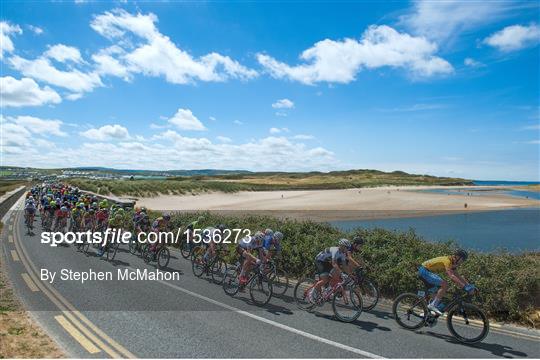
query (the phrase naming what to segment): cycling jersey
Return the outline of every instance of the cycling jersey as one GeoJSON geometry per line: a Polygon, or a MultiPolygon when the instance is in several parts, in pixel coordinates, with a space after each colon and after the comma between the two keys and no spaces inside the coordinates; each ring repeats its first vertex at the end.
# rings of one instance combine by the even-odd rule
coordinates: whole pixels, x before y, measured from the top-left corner
{"type": "Polygon", "coordinates": [[[451,256],[441,256],[426,261],[422,263],[423,267],[430,271],[437,272],[444,272],[446,271],[454,268],[452,261],[451,256]]]}
{"type": "Polygon", "coordinates": [[[275,249],[277,252],[281,251],[281,245],[279,241],[273,239],[273,235],[266,235],[263,241],[262,247],[266,250],[270,250],[273,245],[275,249]]]}
{"type": "Polygon", "coordinates": [[[339,264],[345,261],[346,259],[346,255],[339,250],[339,247],[329,247],[331,248],[327,248],[319,253],[316,257],[316,261],[325,262],[331,262],[335,261],[339,264]]]}

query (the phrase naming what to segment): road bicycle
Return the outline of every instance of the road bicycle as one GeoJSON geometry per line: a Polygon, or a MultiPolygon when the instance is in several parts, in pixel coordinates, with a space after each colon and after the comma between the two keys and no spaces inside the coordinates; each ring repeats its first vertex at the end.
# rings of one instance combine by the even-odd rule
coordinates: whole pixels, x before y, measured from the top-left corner
{"type": "Polygon", "coordinates": [[[268,276],[272,282],[273,289],[273,293],[277,295],[281,295],[285,294],[288,289],[290,285],[290,281],[288,276],[286,272],[277,264],[275,260],[272,259],[265,264],[265,270],[268,276]]]}
{"type": "Polygon", "coordinates": [[[156,260],[158,269],[162,269],[167,267],[169,263],[170,259],[170,252],[165,244],[155,244],[155,246],[151,246],[147,244],[143,248],[142,257],[145,263],[150,263],[156,260]]]}
{"type": "Polygon", "coordinates": [[[191,259],[192,267],[193,272],[196,277],[200,277],[204,274],[211,277],[214,283],[221,285],[223,282],[227,273],[227,263],[223,259],[221,255],[222,250],[218,248],[214,256],[206,260],[203,258],[207,250],[203,247],[196,247],[192,253],[191,259]]]}
{"type": "Polygon", "coordinates": [[[322,306],[327,302],[331,302],[334,315],[340,321],[349,323],[355,321],[361,314],[363,310],[363,305],[362,292],[360,287],[352,276],[349,276],[345,273],[341,273],[341,279],[333,286],[328,286],[316,295],[315,299],[311,300],[311,292],[315,290],[315,286],[317,281],[311,278],[306,278],[299,280],[294,289],[294,298],[298,307],[303,310],[311,311],[317,306],[322,306]]]}
{"type": "Polygon", "coordinates": [[[362,296],[363,310],[368,311],[372,310],[377,304],[379,300],[380,296],[380,292],[376,282],[372,279],[367,276],[365,269],[361,268],[357,268],[352,275],[354,282],[359,285],[361,292],[362,296]]]}
{"type": "Polygon", "coordinates": [[[25,225],[27,230],[27,234],[30,235],[34,234],[33,233],[33,227],[34,229],[33,223],[34,219],[30,214],[26,213],[25,214],[24,216],[25,220],[25,225]]]}
{"type": "Polygon", "coordinates": [[[248,280],[244,285],[240,283],[241,264],[238,263],[229,267],[222,285],[224,290],[227,295],[232,296],[236,295],[239,291],[243,291],[247,287],[249,290],[250,297],[254,304],[258,306],[264,306],[269,302],[273,294],[273,285],[271,280],[260,265],[256,265],[254,269],[251,270],[248,280]]]}
{"type": "MultiPolygon", "coordinates": [[[[489,322],[485,312],[471,302],[474,295],[462,291],[454,293],[451,300],[443,307],[442,312],[446,314],[446,320],[448,329],[454,338],[456,338],[459,342],[471,344],[480,342],[486,337],[489,331],[489,322]]],[[[425,326],[433,327],[440,316],[429,310],[427,306],[432,296],[439,289],[427,283],[422,279],[425,285],[424,290],[418,290],[417,293],[403,293],[396,298],[393,304],[393,312],[396,322],[402,327],[411,330],[415,330],[425,326]]]]}

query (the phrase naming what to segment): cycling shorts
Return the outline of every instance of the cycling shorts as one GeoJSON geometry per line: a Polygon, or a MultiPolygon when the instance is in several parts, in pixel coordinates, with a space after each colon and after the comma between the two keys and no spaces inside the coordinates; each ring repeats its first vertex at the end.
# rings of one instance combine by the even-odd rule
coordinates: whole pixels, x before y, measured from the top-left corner
{"type": "Polygon", "coordinates": [[[424,266],[420,266],[418,272],[418,276],[420,277],[430,284],[439,287],[443,281],[443,279],[438,275],[430,271],[426,268],[424,266]]]}
{"type": "Polygon", "coordinates": [[[329,262],[315,261],[315,264],[317,272],[320,276],[329,276],[333,269],[331,262],[329,262]]]}

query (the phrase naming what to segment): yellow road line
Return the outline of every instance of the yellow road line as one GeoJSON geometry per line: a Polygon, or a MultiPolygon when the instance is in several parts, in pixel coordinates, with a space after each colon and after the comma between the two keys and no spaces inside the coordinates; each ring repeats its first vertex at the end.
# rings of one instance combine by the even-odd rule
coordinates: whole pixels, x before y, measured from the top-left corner
{"type": "Polygon", "coordinates": [[[59,316],[55,316],[56,321],[84,348],[91,354],[99,353],[101,350],[92,343],[88,338],[83,335],[62,315],[57,315],[59,316]]]}
{"type": "Polygon", "coordinates": [[[10,251],[14,262],[16,262],[20,261],[19,257],[16,251],[17,250],[12,250],[10,251]]]}
{"type": "MultiPolygon", "coordinates": [[[[92,323],[83,315],[59,293],[51,286],[40,281],[37,282],[41,289],[46,295],[64,314],[71,321],[87,336],[93,341],[102,349],[113,358],[137,358],[133,354],[106,335],[105,333],[92,323]],[[119,352],[123,355],[120,355],[96,336],[79,321],[75,318],[74,314],[78,317],[100,336],[119,352]]],[[[21,259],[23,263],[28,270],[32,278],[37,278],[37,268],[30,259],[25,249],[19,241],[15,241],[15,246],[21,254],[21,259]]],[[[20,235],[17,227],[17,235],[20,235]]]]}
{"type": "Polygon", "coordinates": [[[40,291],[39,289],[34,282],[27,273],[22,273],[21,275],[23,279],[31,291],[36,292],[40,291]]]}

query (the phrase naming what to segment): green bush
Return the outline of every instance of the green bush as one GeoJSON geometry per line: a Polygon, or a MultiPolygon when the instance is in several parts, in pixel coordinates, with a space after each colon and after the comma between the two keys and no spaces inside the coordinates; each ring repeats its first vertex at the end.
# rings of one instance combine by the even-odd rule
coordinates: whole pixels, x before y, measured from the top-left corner
{"type": "MultiPolygon", "coordinates": [[[[392,298],[403,292],[416,290],[422,285],[416,275],[419,264],[428,259],[438,256],[450,254],[455,250],[456,244],[451,242],[443,243],[431,243],[426,241],[412,230],[406,232],[390,231],[382,229],[365,230],[357,229],[351,232],[343,232],[328,224],[302,220],[282,219],[266,216],[201,212],[192,213],[181,212],[173,214],[172,223],[175,227],[184,226],[203,214],[204,220],[198,227],[215,226],[222,222],[230,228],[249,229],[253,232],[270,228],[284,232],[282,264],[291,276],[296,277],[314,273],[313,260],[317,253],[326,247],[335,245],[339,238],[351,238],[356,234],[362,234],[367,239],[361,255],[367,265],[371,277],[376,280],[383,295],[392,298]]],[[[498,320],[520,322],[535,326],[540,324],[531,322],[529,315],[539,308],[540,273],[540,252],[517,255],[502,252],[491,254],[471,252],[468,260],[458,271],[481,290],[482,306],[489,316],[498,320]]]]}

